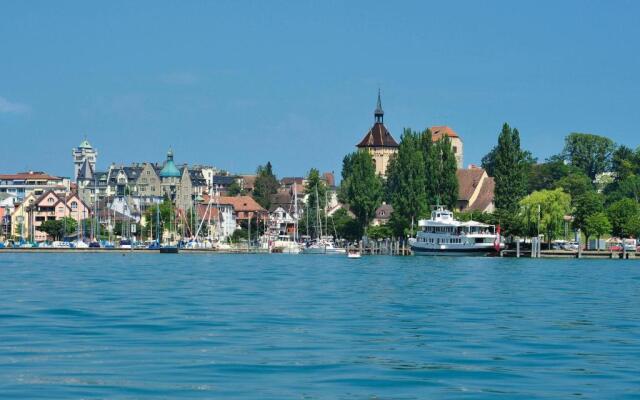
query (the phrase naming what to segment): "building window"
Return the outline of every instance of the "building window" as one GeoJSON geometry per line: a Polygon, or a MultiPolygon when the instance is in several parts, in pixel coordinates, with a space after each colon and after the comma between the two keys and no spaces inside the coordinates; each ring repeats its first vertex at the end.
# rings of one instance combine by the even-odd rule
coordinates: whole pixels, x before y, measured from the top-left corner
{"type": "Polygon", "coordinates": [[[150,171],[146,171],[146,174],[149,175],[150,175],[150,171]]]}
{"type": "Polygon", "coordinates": [[[47,201],[49,202],[47,203],[53,203],[54,201],[54,199],[50,197],[47,201]]]}
{"type": "Polygon", "coordinates": [[[78,203],[76,201],[72,201],[74,202],[71,202],[71,209],[73,210],[77,210],[78,203]]]}
{"type": "Polygon", "coordinates": [[[457,147],[455,146],[451,147],[453,148],[453,152],[457,154],[457,147]]]}

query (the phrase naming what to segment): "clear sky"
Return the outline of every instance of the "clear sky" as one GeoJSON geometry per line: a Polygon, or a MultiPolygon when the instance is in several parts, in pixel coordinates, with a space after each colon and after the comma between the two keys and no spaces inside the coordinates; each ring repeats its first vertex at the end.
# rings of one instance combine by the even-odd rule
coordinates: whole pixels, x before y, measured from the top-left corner
{"type": "Polygon", "coordinates": [[[312,167],[339,173],[342,159],[366,133],[372,123],[377,91],[381,87],[386,126],[398,140],[404,126],[418,130],[433,125],[449,125],[464,138],[465,164],[477,163],[494,144],[502,123],[506,121],[520,130],[524,146],[541,159],[560,151],[564,135],[576,131],[602,134],[636,148],[640,123],[640,2],[636,1],[296,1],[151,1],[45,1],[39,2],[3,1],[0,8],[0,173],[32,169],[72,176],[71,149],[86,136],[99,152],[99,170],[112,162],[163,161],[168,147],[173,146],[177,163],[206,163],[236,172],[250,172],[270,159],[279,175],[303,175],[312,167]]]}

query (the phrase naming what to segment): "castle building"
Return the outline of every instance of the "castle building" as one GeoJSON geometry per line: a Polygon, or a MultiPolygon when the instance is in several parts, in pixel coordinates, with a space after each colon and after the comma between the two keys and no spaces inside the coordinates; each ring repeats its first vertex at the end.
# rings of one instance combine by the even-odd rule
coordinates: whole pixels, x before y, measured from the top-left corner
{"type": "Polygon", "coordinates": [[[85,138],[78,147],[72,149],[72,154],[74,162],[75,169],[74,170],[74,180],[75,182],[78,178],[79,173],[85,162],[86,161],[89,165],[92,171],[95,171],[95,165],[97,160],[98,152],[90,144],[86,138],[85,138]]]}
{"type": "Polygon", "coordinates": [[[163,167],[158,174],[160,178],[162,191],[173,201],[176,207],[184,211],[190,208],[192,203],[192,199],[193,186],[190,173],[186,165],[182,168],[182,171],[176,167],[173,158],[173,151],[170,149],[167,154],[167,159],[163,167]]]}
{"type": "Polygon", "coordinates": [[[391,156],[395,154],[398,150],[399,145],[384,125],[383,121],[384,117],[384,112],[382,108],[381,101],[380,92],[378,92],[377,106],[374,112],[374,116],[375,120],[374,124],[361,141],[356,146],[359,150],[369,152],[373,159],[375,167],[376,173],[386,178],[386,172],[391,156]]]}
{"type": "Polygon", "coordinates": [[[451,142],[451,146],[455,156],[458,170],[463,168],[463,144],[462,140],[458,134],[454,130],[448,126],[433,126],[429,128],[432,133],[432,141],[435,142],[441,139],[445,136],[449,138],[451,142]]]}

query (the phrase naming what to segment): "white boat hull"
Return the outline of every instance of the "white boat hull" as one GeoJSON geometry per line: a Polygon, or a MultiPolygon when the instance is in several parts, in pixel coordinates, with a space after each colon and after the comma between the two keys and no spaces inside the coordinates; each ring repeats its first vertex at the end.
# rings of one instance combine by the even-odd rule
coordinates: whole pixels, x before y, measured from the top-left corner
{"type": "Polygon", "coordinates": [[[302,254],[315,254],[336,255],[344,255],[346,252],[346,250],[341,248],[328,247],[318,246],[309,246],[311,247],[306,247],[302,249],[302,254]]]}
{"type": "Polygon", "coordinates": [[[496,254],[497,252],[493,245],[486,246],[449,246],[443,245],[438,247],[428,246],[422,246],[414,242],[410,246],[414,255],[423,256],[486,256],[492,254],[496,254]]]}

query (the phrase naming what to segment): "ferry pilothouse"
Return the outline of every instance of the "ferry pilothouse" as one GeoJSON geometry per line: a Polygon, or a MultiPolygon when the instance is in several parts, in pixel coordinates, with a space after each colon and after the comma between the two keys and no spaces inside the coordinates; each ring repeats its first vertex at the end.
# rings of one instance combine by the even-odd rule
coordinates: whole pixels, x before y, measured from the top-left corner
{"type": "Polygon", "coordinates": [[[418,225],[420,229],[415,238],[410,238],[409,243],[414,255],[445,255],[449,256],[480,255],[486,255],[497,252],[504,247],[500,235],[500,228],[495,226],[473,221],[462,222],[455,219],[452,212],[447,210],[443,207],[438,206],[432,211],[430,219],[419,220],[418,225]]]}

